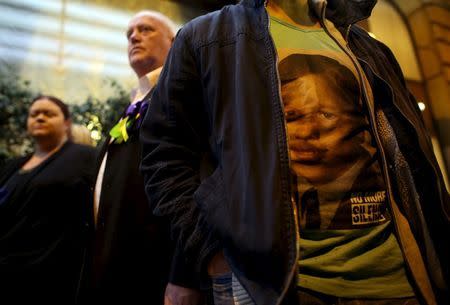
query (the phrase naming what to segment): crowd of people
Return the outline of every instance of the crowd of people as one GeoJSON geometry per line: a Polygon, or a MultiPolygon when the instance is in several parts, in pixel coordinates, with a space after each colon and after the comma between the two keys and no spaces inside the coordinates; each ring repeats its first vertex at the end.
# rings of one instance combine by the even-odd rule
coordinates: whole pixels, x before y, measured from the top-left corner
{"type": "Polygon", "coordinates": [[[188,22],[176,33],[171,19],[155,11],[141,11],[132,17],[126,30],[129,63],[138,78],[126,109],[114,109],[123,114],[99,149],[94,149],[80,126],[73,128],[67,105],[55,96],[41,95],[33,99],[28,113],[27,130],[34,143],[34,153],[11,161],[0,171],[0,288],[2,304],[42,303],[49,304],[96,304],[233,305],[313,305],[342,304],[381,305],[448,304],[450,300],[449,282],[450,242],[446,233],[450,231],[450,200],[415,99],[408,91],[397,61],[386,46],[368,35],[356,22],[368,17],[376,0],[246,0],[188,22]]]}

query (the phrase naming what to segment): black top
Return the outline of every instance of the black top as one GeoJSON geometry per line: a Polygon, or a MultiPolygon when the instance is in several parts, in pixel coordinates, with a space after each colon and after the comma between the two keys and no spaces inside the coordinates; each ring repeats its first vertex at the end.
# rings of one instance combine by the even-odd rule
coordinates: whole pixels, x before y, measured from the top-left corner
{"type": "Polygon", "coordinates": [[[0,284],[2,292],[2,299],[14,299],[18,304],[22,301],[45,302],[57,302],[61,304],[71,304],[75,302],[81,267],[85,256],[86,235],[89,222],[92,176],[95,153],[93,148],[67,142],[60,150],[32,170],[21,173],[20,169],[32,156],[16,159],[6,165],[2,170],[0,176],[0,187],[3,191],[0,208],[0,284]]]}
{"type": "Polygon", "coordinates": [[[0,206],[1,205],[7,202],[8,198],[13,195],[13,194],[16,190],[20,189],[20,186],[26,184],[27,180],[32,175],[35,170],[38,170],[39,166],[37,166],[37,167],[27,171],[19,170],[14,173],[4,184],[1,188],[0,202],[0,206]]]}

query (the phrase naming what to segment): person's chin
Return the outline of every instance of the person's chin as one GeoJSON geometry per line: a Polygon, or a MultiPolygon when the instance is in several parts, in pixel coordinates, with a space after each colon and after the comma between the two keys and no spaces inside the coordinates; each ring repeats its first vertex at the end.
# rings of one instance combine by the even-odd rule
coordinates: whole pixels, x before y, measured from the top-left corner
{"type": "Polygon", "coordinates": [[[140,54],[134,54],[129,56],[129,61],[131,65],[132,66],[139,65],[142,60],[141,56],[138,55],[140,54]]]}
{"type": "Polygon", "coordinates": [[[38,139],[41,138],[45,138],[49,137],[49,132],[45,130],[36,130],[38,131],[34,131],[30,133],[31,137],[38,139]]]}
{"type": "Polygon", "coordinates": [[[325,184],[329,182],[334,179],[328,168],[322,164],[317,162],[313,163],[296,162],[292,162],[292,168],[296,175],[302,177],[312,184],[317,185],[325,184]]]}

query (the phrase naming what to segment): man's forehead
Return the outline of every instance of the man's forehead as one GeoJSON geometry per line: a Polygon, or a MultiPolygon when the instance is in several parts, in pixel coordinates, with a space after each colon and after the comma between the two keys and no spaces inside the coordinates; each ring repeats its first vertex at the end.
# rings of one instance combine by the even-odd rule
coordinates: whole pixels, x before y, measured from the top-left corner
{"type": "Polygon", "coordinates": [[[160,26],[164,26],[163,25],[162,21],[157,18],[157,16],[152,15],[149,13],[142,13],[135,15],[129,22],[128,26],[129,28],[139,24],[143,24],[147,23],[152,24],[156,24],[160,26]]]}

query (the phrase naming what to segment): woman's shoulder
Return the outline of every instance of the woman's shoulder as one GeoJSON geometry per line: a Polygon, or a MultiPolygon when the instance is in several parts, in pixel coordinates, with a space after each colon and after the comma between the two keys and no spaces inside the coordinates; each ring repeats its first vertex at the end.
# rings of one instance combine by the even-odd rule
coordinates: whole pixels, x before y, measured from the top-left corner
{"type": "Polygon", "coordinates": [[[20,164],[25,162],[29,159],[31,158],[32,154],[28,154],[26,155],[13,158],[10,159],[6,161],[5,166],[12,166],[20,164]]]}
{"type": "Polygon", "coordinates": [[[69,153],[77,155],[81,157],[95,157],[96,153],[96,149],[94,147],[87,145],[81,144],[77,144],[70,141],[66,145],[66,149],[69,153]]]}
{"type": "Polygon", "coordinates": [[[71,158],[72,162],[77,163],[84,166],[92,167],[97,159],[97,151],[94,147],[87,145],[81,144],[77,144],[69,141],[66,145],[65,152],[66,158],[71,158]]]}
{"type": "Polygon", "coordinates": [[[20,157],[14,158],[8,161],[0,166],[0,184],[3,183],[3,180],[11,175],[22,167],[26,162],[26,161],[30,159],[31,155],[27,155],[20,157]]]}

